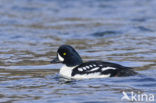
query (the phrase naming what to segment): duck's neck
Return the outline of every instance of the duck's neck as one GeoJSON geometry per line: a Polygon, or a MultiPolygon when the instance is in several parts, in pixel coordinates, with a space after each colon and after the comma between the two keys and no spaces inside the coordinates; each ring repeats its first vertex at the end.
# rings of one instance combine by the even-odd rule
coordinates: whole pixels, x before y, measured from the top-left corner
{"type": "Polygon", "coordinates": [[[72,56],[68,58],[64,61],[64,64],[69,67],[72,67],[82,64],[83,62],[80,56],[78,55],[79,56],[74,57],[76,56],[72,56]]]}

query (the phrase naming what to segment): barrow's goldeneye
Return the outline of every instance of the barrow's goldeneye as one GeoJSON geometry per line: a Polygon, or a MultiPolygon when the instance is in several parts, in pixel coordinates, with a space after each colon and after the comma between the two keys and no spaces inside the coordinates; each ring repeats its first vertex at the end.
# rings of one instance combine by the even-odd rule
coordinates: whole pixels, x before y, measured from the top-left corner
{"type": "Polygon", "coordinates": [[[60,75],[66,78],[71,79],[81,79],[98,78],[114,77],[125,76],[130,76],[138,74],[131,69],[133,68],[123,66],[115,63],[106,62],[102,61],[91,61],[84,63],[83,62],[80,56],[72,46],[68,45],[63,45],[61,46],[60,46],[57,52],[57,56],[53,61],[52,59],[51,63],[63,63],[64,65],[60,70],[60,75]]]}

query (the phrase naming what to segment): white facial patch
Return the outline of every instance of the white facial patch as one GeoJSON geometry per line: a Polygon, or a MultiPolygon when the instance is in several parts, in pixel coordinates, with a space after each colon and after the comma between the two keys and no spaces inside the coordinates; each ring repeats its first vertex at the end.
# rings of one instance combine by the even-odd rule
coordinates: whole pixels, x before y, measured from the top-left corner
{"type": "Polygon", "coordinates": [[[63,63],[64,59],[64,58],[60,56],[59,52],[58,54],[58,58],[60,62],[61,60],[63,63]]]}

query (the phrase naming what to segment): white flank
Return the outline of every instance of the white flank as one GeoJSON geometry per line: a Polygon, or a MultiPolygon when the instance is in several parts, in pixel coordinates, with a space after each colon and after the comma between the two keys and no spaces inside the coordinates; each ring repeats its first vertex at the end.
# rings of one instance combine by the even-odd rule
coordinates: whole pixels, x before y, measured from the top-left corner
{"type": "Polygon", "coordinates": [[[76,75],[73,77],[71,78],[76,79],[85,79],[98,78],[105,78],[110,77],[110,74],[104,75],[100,75],[100,73],[92,73],[88,74],[84,74],[80,75],[81,74],[76,75]]]}
{"type": "Polygon", "coordinates": [[[106,67],[102,68],[102,72],[103,71],[111,69],[115,70],[117,68],[109,67],[106,67]]]}
{"type": "MultiPolygon", "coordinates": [[[[110,77],[110,74],[109,74],[103,75],[105,74],[100,74],[100,72],[91,73],[87,74],[76,74],[75,76],[71,76],[72,72],[72,70],[77,66],[71,67],[67,67],[65,64],[60,70],[60,72],[59,72],[61,76],[62,76],[69,79],[84,79],[99,78],[105,78],[110,77]]],[[[115,69],[117,68],[109,67],[105,67],[107,68],[102,68],[102,70],[115,69]]],[[[95,67],[97,68],[93,68],[92,71],[95,70],[99,69],[99,67],[95,67]]],[[[78,70],[81,70],[79,69],[83,70],[83,68],[79,68],[78,70]]]]}
{"type": "Polygon", "coordinates": [[[64,60],[64,58],[60,56],[59,52],[58,55],[58,59],[63,62],[64,60]]]}

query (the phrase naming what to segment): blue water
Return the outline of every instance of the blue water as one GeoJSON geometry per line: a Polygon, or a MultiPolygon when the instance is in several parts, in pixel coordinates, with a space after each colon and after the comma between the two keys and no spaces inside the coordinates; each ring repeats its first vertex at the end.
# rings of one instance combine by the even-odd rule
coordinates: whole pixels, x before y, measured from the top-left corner
{"type": "MultiPolygon", "coordinates": [[[[156,25],[156,1],[154,0],[1,0],[0,3],[0,67],[0,102],[13,103],[65,103],[63,102],[72,103],[105,103],[109,102],[116,103],[125,102],[120,100],[123,96],[122,92],[125,91],[129,96],[132,91],[137,94],[141,93],[156,95],[156,75],[155,77],[156,69],[156,25]],[[69,44],[76,48],[82,57],[84,61],[96,60],[100,60],[114,62],[126,66],[132,67],[140,74],[136,76],[122,78],[118,77],[102,79],[79,80],[73,81],[68,81],[58,76],[59,68],[63,65],[59,64],[54,65],[49,63],[56,55],[57,48],[63,44],[69,44]]],[[[141,101],[145,103],[150,101],[141,101]]]]}

